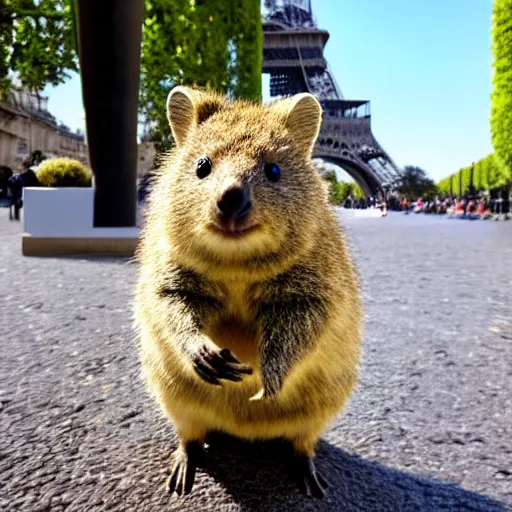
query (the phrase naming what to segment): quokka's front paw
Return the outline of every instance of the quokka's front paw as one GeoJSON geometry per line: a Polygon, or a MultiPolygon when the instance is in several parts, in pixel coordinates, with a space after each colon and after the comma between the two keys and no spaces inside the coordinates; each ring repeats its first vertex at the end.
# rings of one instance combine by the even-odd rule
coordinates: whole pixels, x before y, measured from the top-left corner
{"type": "Polygon", "coordinates": [[[193,358],[193,367],[196,373],[205,381],[213,385],[221,385],[221,379],[237,382],[243,380],[243,375],[250,375],[253,371],[249,366],[241,363],[233,354],[229,349],[224,349],[219,351],[213,350],[205,345],[199,351],[193,358]]]}

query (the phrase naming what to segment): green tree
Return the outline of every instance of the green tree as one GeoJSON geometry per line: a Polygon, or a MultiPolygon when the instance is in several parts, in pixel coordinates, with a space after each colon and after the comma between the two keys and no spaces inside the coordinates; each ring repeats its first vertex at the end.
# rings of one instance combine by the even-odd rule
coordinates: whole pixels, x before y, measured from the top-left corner
{"type": "Polygon", "coordinates": [[[495,0],[493,9],[492,48],[494,56],[494,69],[491,116],[491,126],[493,145],[498,156],[506,166],[508,171],[508,179],[512,181],[512,2],[508,0],[495,0]]]}
{"type": "Polygon", "coordinates": [[[262,78],[263,40],[260,5],[260,0],[234,0],[233,5],[232,45],[234,50],[235,64],[232,68],[232,92],[235,97],[256,100],[261,100],[262,78]]]}
{"type": "MultiPolygon", "coordinates": [[[[510,183],[510,174],[507,168],[499,158],[493,153],[483,158],[474,164],[473,179],[473,185],[476,191],[489,190],[503,187],[510,183]]],[[[468,191],[471,183],[471,166],[468,166],[439,182],[438,187],[441,193],[446,194],[450,193],[450,181],[453,180],[453,195],[459,195],[460,189],[464,195],[468,191]],[[460,182],[462,176],[462,190],[460,187],[460,182]]]]}
{"type": "MultiPolygon", "coordinates": [[[[452,176],[452,184],[453,194],[458,197],[460,190],[460,171],[459,171],[452,176]]],[[[464,193],[464,191],[461,192],[464,193]]]]}
{"type": "Polygon", "coordinates": [[[439,182],[437,186],[439,190],[440,193],[446,195],[450,193],[450,190],[451,176],[449,177],[444,179],[439,182]]]}
{"type": "Polygon", "coordinates": [[[410,201],[416,200],[421,197],[425,199],[430,200],[434,198],[438,191],[434,181],[428,178],[426,171],[418,167],[412,166],[407,166],[403,169],[397,189],[400,194],[404,196],[410,201]]]}
{"type": "Polygon", "coordinates": [[[365,197],[364,192],[358,184],[353,182],[338,182],[335,171],[328,171],[322,175],[324,179],[330,183],[329,188],[329,194],[330,202],[335,205],[343,205],[350,195],[355,200],[360,199],[365,197]]]}
{"type": "Polygon", "coordinates": [[[172,141],[167,121],[165,104],[169,91],[176,85],[195,85],[213,89],[222,93],[241,98],[260,99],[261,91],[262,33],[259,0],[145,0],[146,12],[143,31],[141,67],[140,115],[151,140],[156,141],[160,150],[168,147],[172,141]]]}
{"type": "Polygon", "coordinates": [[[72,5],[71,0],[0,0],[0,97],[4,97],[11,85],[9,74],[15,72],[24,86],[35,92],[41,91],[48,84],[57,85],[64,82],[69,75],[69,71],[77,71],[78,67],[72,5]]]}

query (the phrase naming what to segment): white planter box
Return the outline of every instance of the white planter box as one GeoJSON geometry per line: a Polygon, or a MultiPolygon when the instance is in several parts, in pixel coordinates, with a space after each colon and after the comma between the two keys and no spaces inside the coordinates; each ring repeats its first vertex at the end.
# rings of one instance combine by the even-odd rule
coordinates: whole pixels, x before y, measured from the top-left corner
{"type": "Polygon", "coordinates": [[[22,250],[24,255],[62,255],[66,254],[77,255],[83,254],[116,255],[128,256],[133,254],[137,245],[140,231],[138,227],[98,228],[93,227],[94,207],[94,191],[93,187],[81,188],[62,188],[28,187],[23,189],[23,208],[24,230],[22,242],[22,250]]]}
{"type": "Polygon", "coordinates": [[[84,188],[62,188],[28,187],[23,189],[24,231],[38,237],[77,237],[90,235],[93,225],[94,188],[90,187],[84,188]]]}

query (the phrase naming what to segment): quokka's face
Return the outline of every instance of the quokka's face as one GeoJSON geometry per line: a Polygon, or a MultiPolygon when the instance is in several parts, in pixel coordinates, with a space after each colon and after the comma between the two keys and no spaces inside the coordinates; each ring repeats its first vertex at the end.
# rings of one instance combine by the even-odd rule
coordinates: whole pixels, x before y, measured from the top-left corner
{"type": "Polygon", "coordinates": [[[278,251],[287,239],[296,235],[309,210],[314,210],[319,196],[319,178],[311,163],[311,150],[318,131],[321,115],[320,107],[314,98],[308,95],[303,98],[306,105],[280,104],[264,107],[252,104],[228,103],[222,98],[180,88],[173,104],[173,91],[168,101],[170,122],[178,147],[163,174],[160,186],[167,190],[169,199],[168,222],[174,238],[178,238],[180,247],[193,247],[195,251],[227,260],[247,259],[255,255],[278,251]],[[294,107],[300,111],[303,125],[291,128],[287,126],[294,107]],[[306,113],[313,118],[308,124],[306,113]],[[190,110],[186,117],[187,106],[190,110]]]}

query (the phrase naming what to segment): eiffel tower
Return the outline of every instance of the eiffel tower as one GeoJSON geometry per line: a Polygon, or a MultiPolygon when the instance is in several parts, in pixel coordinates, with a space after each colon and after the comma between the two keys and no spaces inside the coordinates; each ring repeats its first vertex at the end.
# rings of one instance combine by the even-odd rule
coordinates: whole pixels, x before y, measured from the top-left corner
{"type": "Polygon", "coordinates": [[[264,38],[263,61],[263,73],[270,73],[270,97],[287,96],[301,92],[309,92],[316,96],[324,109],[324,118],[320,133],[315,146],[313,157],[338,165],[347,171],[352,178],[359,184],[367,195],[376,197],[391,189],[400,175],[400,170],[374,137],[371,130],[370,102],[363,100],[349,100],[344,98],[323,55],[323,49],[329,38],[328,31],[319,29],[311,9],[311,0],[265,0],[262,15],[264,38]]]}

